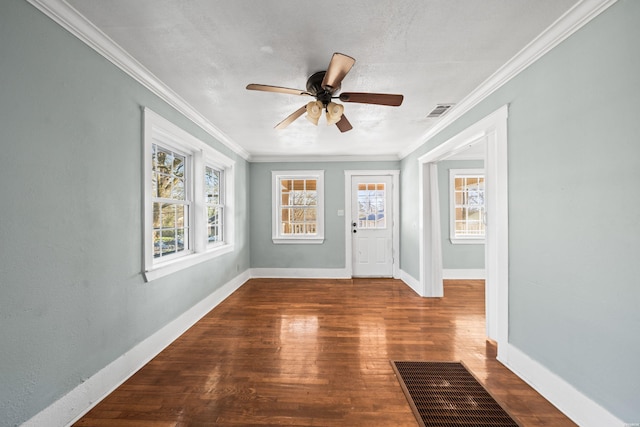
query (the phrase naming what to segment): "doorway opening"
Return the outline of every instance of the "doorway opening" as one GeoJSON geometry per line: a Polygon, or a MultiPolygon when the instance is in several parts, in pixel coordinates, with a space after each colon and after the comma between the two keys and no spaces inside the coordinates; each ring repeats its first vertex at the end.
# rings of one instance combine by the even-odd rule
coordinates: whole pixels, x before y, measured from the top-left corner
{"type": "Polygon", "coordinates": [[[420,276],[419,293],[425,297],[441,297],[443,293],[442,270],[442,243],[440,229],[440,218],[437,197],[437,162],[484,142],[485,176],[486,229],[485,246],[485,272],[486,336],[498,344],[498,357],[500,357],[501,342],[507,344],[508,336],[508,259],[507,126],[508,107],[505,105],[419,158],[419,219],[420,276]]]}
{"type": "Polygon", "coordinates": [[[347,274],[352,277],[400,277],[399,256],[399,170],[346,170],[345,175],[345,257],[347,274]]]}

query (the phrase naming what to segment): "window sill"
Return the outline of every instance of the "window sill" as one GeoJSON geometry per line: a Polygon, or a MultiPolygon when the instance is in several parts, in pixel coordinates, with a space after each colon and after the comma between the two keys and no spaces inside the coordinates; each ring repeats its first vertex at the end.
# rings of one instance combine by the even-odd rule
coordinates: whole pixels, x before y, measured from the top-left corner
{"type": "Polygon", "coordinates": [[[485,244],[485,238],[449,238],[450,242],[455,245],[456,244],[485,244]]]}
{"type": "Polygon", "coordinates": [[[325,241],[323,237],[317,238],[277,238],[273,237],[272,240],[274,244],[321,244],[325,241]]]}
{"type": "Polygon", "coordinates": [[[146,283],[168,275],[188,268],[211,259],[215,258],[224,254],[232,252],[234,248],[232,244],[225,244],[210,249],[204,252],[191,254],[157,265],[146,271],[143,274],[146,283]]]}

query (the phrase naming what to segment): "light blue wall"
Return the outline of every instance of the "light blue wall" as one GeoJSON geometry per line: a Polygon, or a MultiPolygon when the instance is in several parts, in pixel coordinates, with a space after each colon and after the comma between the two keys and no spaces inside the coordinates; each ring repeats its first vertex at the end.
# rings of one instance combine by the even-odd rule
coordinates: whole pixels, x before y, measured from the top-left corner
{"type": "Polygon", "coordinates": [[[252,163],[250,169],[250,180],[249,185],[252,210],[250,216],[251,238],[250,242],[251,254],[251,267],[256,268],[345,268],[345,222],[349,219],[337,216],[337,210],[345,210],[345,170],[399,170],[399,161],[387,161],[385,162],[337,162],[269,163],[252,163]],[[325,170],[325,239],[323,244],[272,244],[272,193],[271,174],[272,170],[325,170]]]}
{"type": "MultiPolygon", "coordinates": [[[[2,163],[0,170],[0,403],[1,425],[18,425],[47,406],[235,276],[237,268],[241,271],[251,267],[344,268],[344,226],[335,213],[344,203],[343,169],[397,169],[398,162],[375,164],[248,164],[22,0],[0,1],[0,143],[2,163]],[[151,283],[144,283],[141,276],[141,106],[147,106],[236,160],[236,249],[233,253],[151,283]],[[327,183],[336,193],[327,197],[327,242],[315,248],[274,247],[270,239],[270,169],[326,169],[327,183]],[[285,260],[297,256],[295,265],[285,260]]],[[[639,210],[640,154],[638,108],[640,96],[640,57],[638,53],[640,1],[619,0],[615,5],[401,162],[401,269],[418,279],[418,181],[417,158],[504,104],[509,103],[510,342],[621,419],[631,423],[640,421],[640,371],[636,365],[640,353],[639,210]]]]}
{"type": "Polygon", "coordinates": [[[402,199],[401,268],[418,278],[418,247],[415,226],[417,222],[417,157],[505,104],[509,104],[508,132],[509,188],[509,342],[625,422],[640,422],[640,371],[637,362],[640,357],[640,248],[640,202],[638,187],[640,180],[640,53],[640,1],[620,0],[615,4],[423,146],[402,160],[402,199]]]}
{"type": "Polygon", "coordinates": [[[438,171],[438,186],[440,205],[440,210],[442,245],[442,261],[444,269],[485,269],[485,259],[484,244],[452,244],[450,238],[450,192],[449,173],[450,169],[466,169],[477,168],[482,169],[484,162],[481,160],[459,160],[455,161],[442,161],[437,163],[438,171]]]}
{"type": "Polygon", "coordinates": [[[0,248],[0,426],[12,426],[24,422],[236,276],[237,272],[249,269],[248,232],[248,164],[23,0],[3,0],[0,4],[0,248]],[[142,106],[147,106],[236,160],[236,251],[148,284],[142,278],[141,171],[142,106]]]}

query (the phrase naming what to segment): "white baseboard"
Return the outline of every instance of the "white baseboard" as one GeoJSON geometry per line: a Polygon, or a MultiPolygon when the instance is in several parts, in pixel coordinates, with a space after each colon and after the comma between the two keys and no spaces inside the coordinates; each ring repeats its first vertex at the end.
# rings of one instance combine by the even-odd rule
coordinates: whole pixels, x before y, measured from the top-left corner
{"type": "Polygon", "coordinates": [[[578,425],[584,427],[597,427],[606,426],[617,427],[629,426],[592,400],[583,394],[561,378],[511,344],[504,344],[500,343],[498,360],[538,392],[578,425]]]}
{"type": "Polygon", "coordinates": [[[455,279],[462,280],[481,279],[485,279],[486,277],[485,269],[443,269],[443,279],[455,279]]]}
{"type": "Polygon", "coordinates": [[[251,278],[302,278],[325,279],[350,279],[351,276],[346,269],[342,268],[329,269],[331,268],[254,268],[250,270],[251,278]]]}
{"type": "MultiPolygon", "coordinates": [[[[246,271],[218,289],[179,317],[154,334],[143,341],[79,385],[70,392],[23,424],[27,427],[35,427],[55,425],[71,425],[89,411],[94,406],[181,335],[194,324],[252,277],[348,278],[342,269],[252,269],[246,271]]],[[[628,425],[591,400],[562,379],[512,345],[507,343],[500,345],[498,360],[532,387],[580,426],[587,427],[614,426],[623,427],[628,425]]],[[[419,281],[401,270],[400,279],[419,295],[419,281]]]]}
{"type": "Polygon", "coordinates": [[[424,296],[420,291],[420,283],[418,279],[416,279],[404,271],[400,269],[400,280],[401,280],[406,284],[415,292],[420,296],[424,296]]]}
{"type": "Polygon", "coordinates": [[[194,324],[246,282],[250,278],[250,274],[246,271],[212,293],[176,319],[122,355],[117,359],[77,386],[67,394],[24,423],[23,426],[30,427],[63,426],[72,424],[84,415],[99,402],[181,335],[194,324]]]}

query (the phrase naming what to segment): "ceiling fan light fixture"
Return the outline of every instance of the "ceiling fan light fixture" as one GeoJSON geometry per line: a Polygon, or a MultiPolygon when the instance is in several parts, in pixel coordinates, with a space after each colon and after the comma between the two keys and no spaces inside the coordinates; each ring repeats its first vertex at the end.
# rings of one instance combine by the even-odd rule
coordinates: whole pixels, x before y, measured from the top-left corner
{"type": "Polygon", "coordinates": [[[317,126],[320,116],[321,118],[323,105],[321,101],[312,101],[307,104],[306,108],[307,114],[305,117],[312,123],[317,126]]]}
{"type": "Polygon", "coordinates": [[[327,124],[330,125],[336,124],[342,117],[344,110],[344,106],[333,102],[331,102],[327,105],[326,114],[327,124]]]}
{"type": "Polygon", "coordinates": [[[347,55],[336,52],[332,57],[328,67],[325,71],[319,71],[311,75],[307,80],[307,91],[278,86],[258,84],[249,84],[245,89],[250,90],[314,97],[316,100],[303,105],[274,127],[278,129],[284,129],[306,112],[305,118],[317,126],[323,109],[326,111],[326,118],[328,125],[336,125],[340,132],[346,132],[352,129],[352,126],[344,114],[344,107],[331,101],[338,98],[343,102],[392,106],[401,106],[404,96],[400,94],[375,93],[369,92],[343,92],[338,96],[333,95],[340,91],[342,81],[355,63],[355,59],[347,55]]]}

